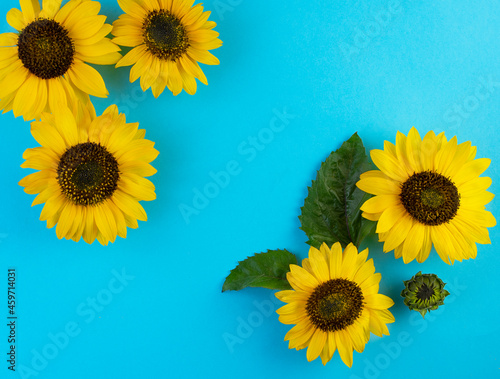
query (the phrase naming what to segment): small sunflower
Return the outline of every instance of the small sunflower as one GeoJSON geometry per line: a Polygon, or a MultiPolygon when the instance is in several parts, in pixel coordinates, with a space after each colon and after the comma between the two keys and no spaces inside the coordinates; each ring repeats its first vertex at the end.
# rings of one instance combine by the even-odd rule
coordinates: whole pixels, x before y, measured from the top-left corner
{"type": "Polygon", "coordinates": [[[347,366],[352,367],[354,349],[361,353],[370,337],[370,332],[380,336],[389,334],[386,324],[394,322],[394,317],[388,309],[395,303],[388,297],[378,293],[381,274],[376,273],[372,258],[367,261],[368,248],[359,253],[353,244],[349,244],[343,253],[340,243],[335,243],[330,250],[325,243],[318,250],[312,246],[309,251],[309,258],[302,260],[302,267],[290,264],[290,271],[287,275],[287,279],[294,290],[287,290],[276,293],[277,298],[288,304],[277,310],[281,322],[285,324],[297,324],[284,336],[289,342],[289,348],[302,349],[308,346],[307,357],[309,362],[320,356],[324,365],[331,360],[335,350],[339,351],[340,357],[347,366]]]}
{"type": "Polygon", "coordinates": [[[75,113],[82,102],[84,107],[90,101],[88,94],[99,97],[106,97],[108,93],[101,75],[93,68],[85,63],[102,64],[115,64],[120,58],[119,47],[105,37],[112,31],[112,25],[105,24],[106,16],[99,15],[100,3],[96,1],[80,0],[71,0],[61,8],[61,0],[44,0],[41,11],[39,0],[20,0],[21,10],[14,8],[7,13],[7,22],[19,32],[0,34],[0,64],[0,108],[5,112],[13,110],[15,117],[22,115],[25,120],[40,119],[42,112],[51,112],[60,106],[69,106],[75,113]]]}
{"type": "Polygon", "coordinates": [[[363,173],[357,185],[360,189],[375,196],[364,203],[361,208],[364,217],[378,222],[376,231],[379,235],[379,240],[384,242],[383,251],[388,252],[394,250],[396,259],[402,257],[405,264],[415,259],[420,262],[427,260],[433,244],[442,260],[448,264],[476,257],[477,251],[476,243],[491,244],[487,228],[495,226],[496,221],[492,214],[485,210],[485,205],[493,199],[494,195],[486,190],[491,184],[491,178],[479,176],[489,167],[490,159],[475,159],[476,147],[472,146],[470,141],[458,144],[456,136],[448,141],[443,132],[437,136],[431,130],[422,140],[416,128],[412,128],[407,137],[401,133],[397,133],[396,144],[385,141],[384,150],[371,150],[371,158],[379,169],[363,173]]]}
{"type": "Polygon", "coordinates": [[[42,147],[27,149],[22,157],[26,160],[21,167],[41,170],[25,177],[19,183],[28,194],[38,194],[32,205],[45,203],[39,220],[47,221],[47,227],[52,229],[57,223],[56,234],[59,239],[64,238],[79,241],[81,237],[90,244],[97,238],[102,245],[115,241],[117,235],[125,239],[127,232],[127,227],[138,228],[137,220],[146,221],[148,216],[138,200],[150,201],[156,198],[154,185],[144,177],[153,175],[156,171],[150,164],[158,155],[153,142],[144,139],[145,131],[138,128],[138,123],[126,123],[124,115],[118,113],[117,105],[111,105],[100,117],[94,117],[92,113],[93,107],[80,121],[76,120],[69,108],[63,107],[55,110],[53,114],[43,113],[41,120],[32,122],[31,131],[34,138],[40,143],[42,147]]]}
{"type": "Polygon", "coordinates": [[[166,87],[175,95],[179,94],[183,89],[189,94],[195,94],[197,87],[195,77],[206,85],[207,80],[198,62],[210,65],[219,65],[219,60],[208,51],[220,47],[223,42],[217,38],[220,34],[212,29],[216,26],[215,22],[207,20],[211,12],[204,12],[201,3],[193,7],[194,0],[118,0],[119,5],[126,14],[121,15],[113,24],[113,41],[120,45],[134,48],[117,63],[115,67],[134,65],[130,72],[130,82],[134,82],[140,77],[140,86],[144,92],[151,87],[154,96],[158,97],[166,87]]]}
{"type": "Polygon", "coordinates": [[[424,317],[427,312],[438,309],[438,307],[444,304],[444,300],[450,293],[446,290],[444,288],[446,284],[435,274],[422,274],[420,271],[409,280],[404,281],[405,288],[402,290],[401,295],[404,299],[404,304],[411,310],[416,310],[424,317]]]}

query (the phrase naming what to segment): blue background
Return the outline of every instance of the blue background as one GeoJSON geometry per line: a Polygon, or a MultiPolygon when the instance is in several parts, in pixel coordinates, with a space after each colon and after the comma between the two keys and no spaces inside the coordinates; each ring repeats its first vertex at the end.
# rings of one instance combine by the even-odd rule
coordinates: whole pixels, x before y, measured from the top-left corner
{"type": "MultiPolygon", "coordinates": [[[[396,322],[389,326],[391,336],[372,338],[361,355],[355,352],[353,368],[346,368],[337,354],[324,368],[319,360],[307,363],[305,350],[289,350],[283,339],[290,327],[279,323],[271,290],[257,289],[221,293],[222,282],[238,260],[267,249],[286,248],[304,259],[309,249],[298,219],[308,187],[322,161],[357,130],[367,149],[382,148],[384,139],[394,142],[397,130],[406,134],[413,125],[424,135],[428,130],[445,131],[448,138],[457,135],[459,142],[471,140],[479,156],[493,159],[485,175],[494,179],[490,192],[499,193],[498,121],[500,117],[500,3],[493,1],[319,1],[209,0],[205,4],[225,45],[214,52],[222,64],[202,67],[210,85],[200,85],[195,97],[183,93],[175,98],[167,90],[157,99],[128,82],[129,68],[99,67],[111,96],[94,101],[98,114],[115,102],[130,122],[139,122],[161,153],[154,163],[159,172],[151,178],[157,189],[157,201],[143,203],[150,219],[108,247],[56,239],[55,231],[38,220],[42,206],[30,207],[34,196],[25,194],[17,182],[30,172],[20,168],[24,149],[37,146],[29,131],[29,124],[9,113],[1,116],[3,136],[0,142],[1,179],[0,226],[0,281],[3,285],[0,315],[6,314],[7,267],[17,268],[18,326],[17,365],[35,370],[39,378],[175,378],[236,377],[345,378],[498,377],[500,372],[498,278],[498,228],[490,229],[492,245],[478,245],[478,258],[448,266],[433,252],[427,262],[406,264],[383,251],[375,236],[366,242],[378,272],[382,272],[381,292],[393,297],[396,322]],[[451,293],[444,307],[422,319],[418,313],[408,311],[399,295],[403,281],[419,271],[438,273],[451,293]],[[276,111],[289,114],[280,131],[268,133],[276,111]],[[195,204],[197,191],[208,191],[211,197],[195,204]],[[180,209],[188,205],[198,212],[186,217],[180,209]],[[126,286],[112,278],[124,271],[126,286]],[[226,180],[214,185],[216,175],[226,180]]],[[[101,13],[113,21],[122,13],[115,1],[103,0],[101,13]]],[[[0,327],[0,356],[6,358],[8,328],[0,327]]],[[[0,360],[0,378],[22,377],[8,371],[5,359],[0,360]]],[[[0,15],[20,4],[11,0],[0,3],[0,15]]],[[[486,208],[498,216],[497,198],[486,208]]],[[[1,32],[13,31],[3,20],[1,32]]]]}

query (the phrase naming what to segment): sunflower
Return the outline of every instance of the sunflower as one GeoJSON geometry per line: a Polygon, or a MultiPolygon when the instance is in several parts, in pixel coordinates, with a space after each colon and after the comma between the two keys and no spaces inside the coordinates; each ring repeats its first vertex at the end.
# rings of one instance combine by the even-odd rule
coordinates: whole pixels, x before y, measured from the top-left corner
{"type": "Polygon", "coordinates": [[[39,0],[20,0],[21,10],[14,8],[7,13],[7,22],[19,32],[0,34],[0,64],[0,108],[5,112],[13,110],[15,117],[22,115],[25,120],[40,119],[42,112],[53,112],[59,105],[70,107],[74,112],[81,110],[79,102],[86,106],[89,101],[89,94],[98,97],[106,97],[108,93],[101,75],[93,68],[85,63],[104,64],[115,64],[120,58],[119,47],[105,37],[112,31],[112,26],[105,23],[106,16],[99,15],[100,3],[95,1],[79,0],[71,0],[61,8],[61,0],[44,0],[41,11],[39,0]]]}
{"type": "Polygon", "coordinates": [[[494,195],[486,190],[491,184],[491,178],[480,176],[490,164],[490,160],[485,158],[475,159],[476,147],[471,146],[471,141],[458,144],[456,136],[448,141],[443,132],[437,136],[431,130],[422,140],[416,128],[412,128],[407,137],[401,133],[397,133],[396,144],[385,141],[384,150],[371,150],[371,159],[380,170],[373,170],[362,174],[357,184],[358,188],[375,196],[364,203],[361,208],[364,217],[378,222],[376,231],[379,235],[379,240],[384,241],[383,252],[395,250],[395,258],[403,257],[404,264],[416,259],[420,263],[428,258],[432,245],[445,263],[452,264],[456,260],[475,258],[477,253],[476,243],[486,244],[490,243],[487,227],[495,227],[496,221],[492,214],[485,210],[485,205],[493,199],[494,195]]]}
{"type": "Polygon", "coordinates": [[[207,50],[219,48],[223,42],[218,39],[219,33],[211,29],[215,27],[217,23],[208,20],[210,12],[203,12],[203,7],[200,3],[193,7],[194,0],[118,0],[119,5],[126,14],[121,15],[113,24],[113,41],[120,45],[134,48],[117,63],[115,67],[134,65],[130,71],[130,82],[134,82],[140,77],[140,86],[144,92],[151,87],[154,96],[158,97],[166,87],[175,95],[179,94],[183,89],[189,94],[195,94],[197,87],[195,77],[206,85],[207,80],[198,62],[210,65],[218,65],[220,61],[207,50]]]}
{"type": "Polygon", "coordinates": [[[145,131],[138,128],[138,123],[126,123],[124,115],[118,113],[117,105],[112,105],[99,117],[92,117],[92,110],[78,122],[67,106],[56,109],[53,114],[43,113],[40,121],[34,121],[31,125],[32,136],[43,146],[25,150],[23,157],[25,161],[21,167],[41,170],[25,177],[19,183],[28,194],[38,194],[32,205],[45,203],[39,220],[47,221],[47,227],[52,229],[57,223],[56,234],[59,239],[64,237],[78,242],[81,237],[90,244],[97,238],[102,245],[115,241],[117,235],[125,239],[127,232],[127,227],[138,228],[137,220],[146,221],[148,216],[138,200],[152,200],[156,198],[154,185],[144,177],[153,175],[156,171],[150,164],[158,155],[153,142],[144,139],[145,131]]]}
{"type": "Polygon", "coordinates": [[[389,334],[386,324],[394,322],[394,317],[388,309],[395,303],[388,297],[378,293],[381,274],[376,273],[372,258],[367,261],[368,248],[359,253],[353,244],[349,244],[343,253],[340,243],[335,243],[330,250],[325,243],[318,250],[312,246],[309,251],[309,258],[302,260],[302,267],[291,264],[287,279],[294,290],[287,290],[276,293],[277,298],[288,304],[277,310],[281,322],[285,324],[297,324],[284,336],[289,342],[289,348],[302,349],[308,346],[307,357],[309,362],[320,356],[324,365],[329,361],[337,348],[341,358],[346,365],[352,367],[353,349],[361,353],[370,337],[370,332],[380,336],[389,334]]]}
{"type": "Polygon", "coordinates": [[[404,299],[404,304],[411,310],[417,310],[424,318],[426,313],[432,310],[437,310],[439,306],[444,305],[444,300],[450,293],[446,290],[444,288],[446,284],[435,274],[422,274],[420,271],[409,280],[404,281],[405,288],[402,290],[401,295],[404,299]]]}

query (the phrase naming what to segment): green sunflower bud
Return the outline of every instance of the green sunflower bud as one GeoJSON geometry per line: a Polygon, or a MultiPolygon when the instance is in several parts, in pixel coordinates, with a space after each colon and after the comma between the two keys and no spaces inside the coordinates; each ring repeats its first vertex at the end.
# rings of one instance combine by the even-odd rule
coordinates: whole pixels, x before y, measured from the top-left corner
{"type": "Polygon", "coordinates": [[[417,310],[424,318],[426,313],[432,310],[436,310],[439,306],[444,304],[445,297],[449,295],[448,291],[444,289],[445,284],[436,274],[421,274],[421,270],[409,280],[404,281],[405,289],[401,292],[401,296],[404,297],[404,303],[408,306],[410,310],[417,310]]]}

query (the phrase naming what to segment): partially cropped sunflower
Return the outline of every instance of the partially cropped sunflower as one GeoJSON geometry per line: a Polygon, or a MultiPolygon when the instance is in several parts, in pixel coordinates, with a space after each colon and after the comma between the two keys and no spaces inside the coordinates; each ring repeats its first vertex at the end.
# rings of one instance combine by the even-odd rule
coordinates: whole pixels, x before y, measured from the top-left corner
{"type": "Polygon", "coordinates": [[[137,220],[146,221],[148,216],[138,200],[154,200],[156,197],[154,185],[144,177],[153,175],[156,171],[149,163],[157,157],[158,153],[151,141],[144,139],[145,131],[138,128],[138,123],[126,123],[124,114],[119,114],[116,105],[111,105],[100,117],[92,117],[92,110],[78,123],[69,109],[65,107],[55,110],[53,114],[43,113],[41,120],[32,122],[31,130],[34,138],[40,143],[42,147],[27,149],[22,157],[26,160],[21,167],[41,170],[25,177],[19,183],[28,194],[38,194],[32,205],[45,203],[39,220],[47,221],[47,227],[52,229],[57,223],[56,234],[59,239],[64,238],[78,241],[82,237],[87,243],[91,243],[97,238],[102,245],[115,241],[117,235],[125,239],[127,232],[127,227],[138,228],[137,220]]]}
{"type": "Polygon", "coordinates": [[[308,346],[307,357],[309,362],[320,356],[324,365],[330,360],[337,349],[345,365],[351,367],[353,362],[353,349],[361,353],[370,337],[370,332],[380,336],[389,334],[386,324],[394,322],[394,317],[388,309],[395,303],[388,297],[378,293],[381,274],[376,273],[372,258],[367,261],[368,248],[359,253],[353,244],[349,244],[343,253],[340,243],[335,243],[330,250],[325,243],[318,249],[310,247],[309,258],[302,260],[302,267],[291,264],[287,279],[294,290],[287,290],[276,293],[277,298],[288,304],[277,310],[281,322],[285,324],[297,324],[284,336],[289,342],[289,348],[302,349],[308,346]]]}
{"type": "Polygon", "coordinates": [[[364,203],[362,207],[364,217],[378,222],[376,231],[379,235],[379,240],[384,242],[383,251],[387,252],[395,250],[395,258],[403,257],[403,261],[407,263],[415,259],[421,263],[428,258],[432,245],[444,262],[451,264],[456,260],[475,258],[477,253],[476,243],[490,244],[488,228],[496,225],[496,221],[492,214],[485,210],[485,205],[493,199],[494,195],[486,190],[491,184],[491,178],[480,176],[490,164],[490,159],[483,158],[475,159],[476,147],[472,146],[470,141],[458,144],[456,136],[448,141],[443,132],[437,136],[431,130],[422,140],[416,128],[412,128],[407,137],[401,133],[397,133],[396,144],[385,141],[384,150],[371,150],[371,158],[379,169],[363,173],[357,185],[361,190],[376,195],[364,203]]]}
{"type": "Polygon", "coordinates": [[[219,60],[208,51],[222,46],[222,41],[218,39],[219,33],[212,30],[217,24],[208,20],[210,12],[203,12],[203,7],[200,3],[193,7],[194,0],[118,0],[119,5],[126,14],[121,15],[118,20],[113,23],[113,41],[119,45],[132,47],[134,48],[118,62],[116,67],[134,65],[130,72],[130,82],[135,82],[140,76],[140,86],[144,92],[151,87],[154,96],[158,97],[166,87],[175,95],[179,94],[183,89],[191,95],[196,92],[197,86],[195,78],[199,79],[202,83],[207,84],[207,80],[198,63],[213,65],[219,64],[219,60]]]}
{"type": "Polygon", "coordinates": [[[78,0],[71,0],[61,8],[61,0],[44,0],[41,11],[39,0],[20,0],[21,10],[14,8],[7,13],[7,22],[19,32],[0,34],[0,56],[0,108],[5,112],[13,110],[15,117],[22,115],[25,120],[40,119],[41,112],[51,112],[60,106],[69,106],[75,113],[81,105],[86,106],[89,101],[89,94],[98,97],[106,97],[108,93],[101,75],[93,68],[85,63],[104,64],[115,64],[120,58],[119,47],[105,37],[111,32],[112,26],[105,23],[106,16],[99,15],[100,3],[96,1],[78,0]]]}

